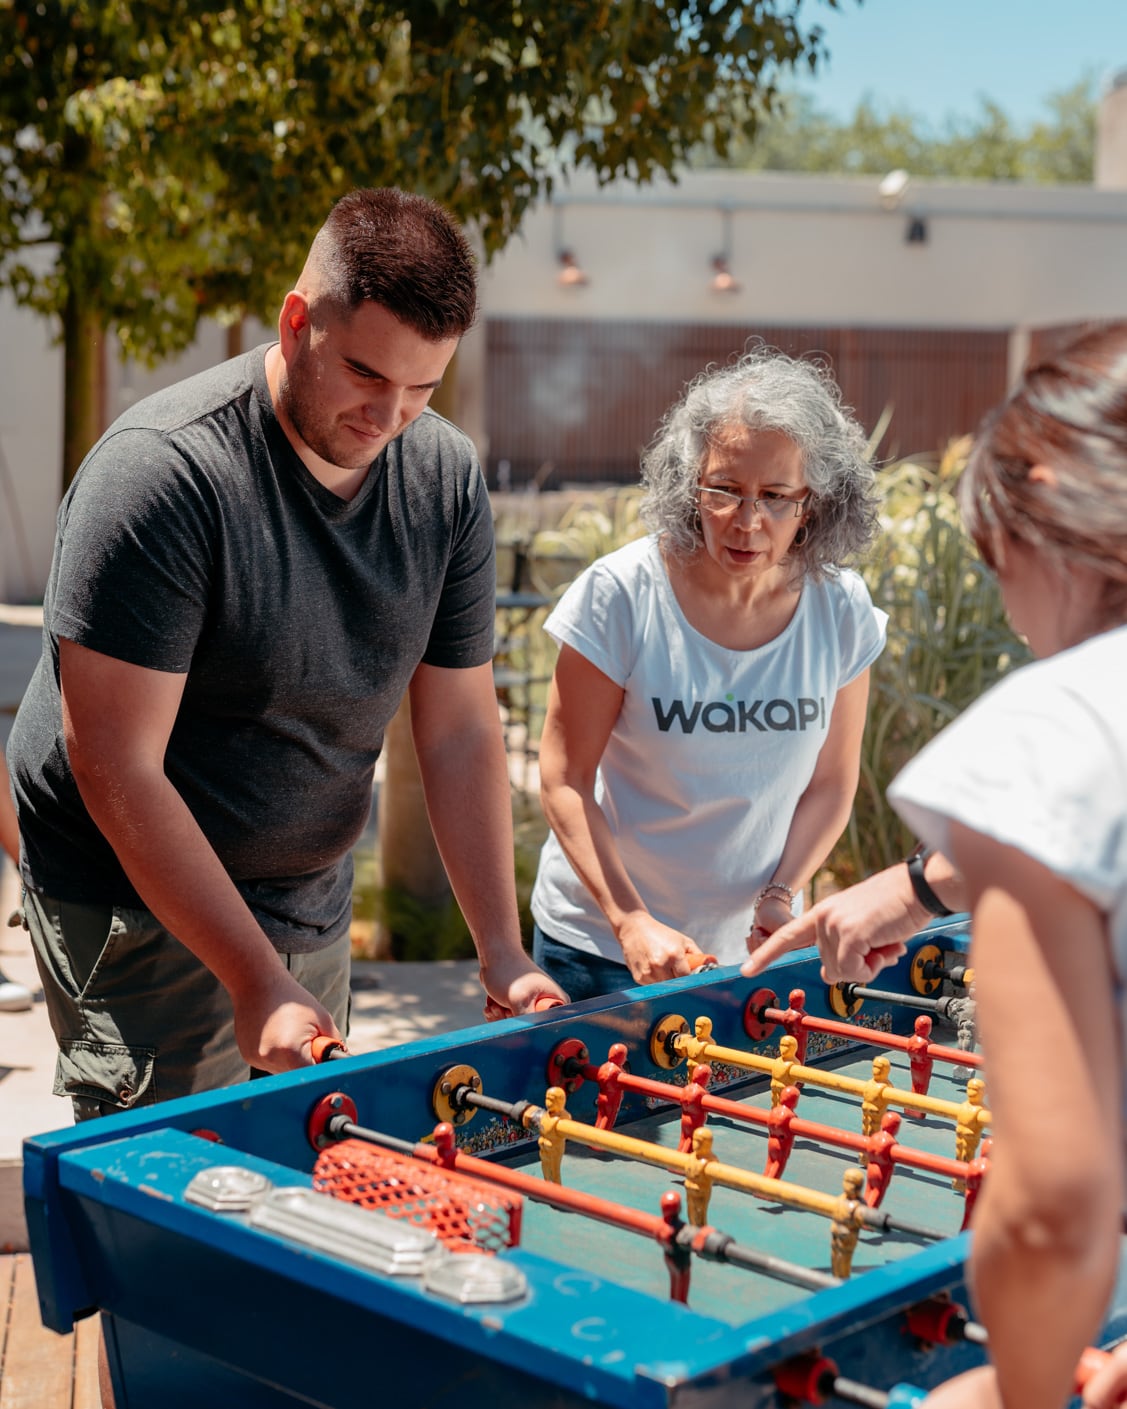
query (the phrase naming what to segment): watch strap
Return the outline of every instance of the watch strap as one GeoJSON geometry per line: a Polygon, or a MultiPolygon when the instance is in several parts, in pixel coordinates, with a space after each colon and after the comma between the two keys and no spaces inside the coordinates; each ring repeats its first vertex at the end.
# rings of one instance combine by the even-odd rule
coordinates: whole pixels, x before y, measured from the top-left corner
{"type": "Polygon", "coordinates": [[[918,848],[906,860],[910,880],[914,894],[929,913],[936,917],[948,917],[954,912],[944,905],[927,881],[924,872],[925,861],[930,853],[922,848],[918,848]]]}

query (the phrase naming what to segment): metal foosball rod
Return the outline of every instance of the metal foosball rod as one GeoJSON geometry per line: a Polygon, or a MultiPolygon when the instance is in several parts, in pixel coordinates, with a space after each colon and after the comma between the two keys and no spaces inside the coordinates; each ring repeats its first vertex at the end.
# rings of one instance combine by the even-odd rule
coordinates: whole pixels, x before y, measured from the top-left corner
{"type": "Polygon", "coordinates": [[[920,973],[925,980],[936,982],[946,981],[958,988],[967,988],[973,985],[974,977],[974,970],[972,966],[965,964],[946,965],[941,961],[928,959],[920,963],[920,973]]]}
{"type": "MultiPolygon", "coordinates": [[[[758,1125],[775,1134],[785,1125],[785,1137],[777,1141],[787,1151],[794,1138],[802,1137],[868,1157],[875,1153],[877,1137],[866,1136],[795,1115],[789,1101],[780,1117],[779,1106],[768,1111],[702,1090],[694,1099],[699,1103],[701,1117],[710,1112],[741,1123],[758,1125]]],[[[668,1084],[623,1070],[626,1048],[616,1043],[601,1068],[576,1056],[565,1057],[557,1066],[565,1080],[578,1077],[598,1083],[601,1092],[608,1086],[675,1103],[690,1087],[671,1088],[668,1084]],[[622,1053],[621,1059],[614,1058],[618,1047],[622,1053]]],[[[896,1142],[880,1141],[887,1165],[901,1164],[941,1175],[965,1184],[971,1171],[969,1162],[922,1151],[896,1142]]],[[[601,1113],[595,1124],[600,1129],[612,1128],[615,1108],[609,1099],[603,1103],[607,1118],[601,1113]]],[[[768,1150],[767,1177],[779,1177],[786,1161],[784,1152],[781,1162],[768,1150]]],[[[866,1202],[872,1207],[877,1207],[888,1183],[886,1178],[877,1190],[866,1194],[866,1202]]],[[[692,1084],[699,1085],[708,1066],[697,1067],[692,1084]]],[[[885,1122],[900,1119],[893,1113],[886,1113],[885,1122]]],[[[783,1098],[794,1088],[784,1088],[783,1098]]],[[[681,1150],[685,1151],[687,1142],[682,1139],[681,1150]]]]}
{"type": "Polygon", "coordinates": [[[915,994],[876,989],[854,982],[843,982],[835,986],[847,1006],[856,1001],[870,999],[919,1010],[948,1019],[954,1020],[960,1010],[958,1005],[965,1004],[967,999],[960,996],[934,998],[915,994]]]}
{"type": "MultiPolygon", "coordinates": [[[[774,1378],[781,1393],[789,1400],[818,1405],[831,1398],[867,1409],[918,1409],[931,1391],[903,1381],[887,1390],[881,1390],[841,1375],[832,1360],[812,1352],[785,1362],[774,1370],[774,1378]]],[[[1082,1353],[1074,1375],[1073,1393],[1079,1396],[1090,1379],[1108,1362],[1109,1352],[1088,1346],[1082,1353]]],[[[986,1344],[986,1329],[957,1315],[951,1318],[950,1333],[945,1338],[945,1344],[962,1339],[986,1344]]],[[[1127,1404],[1127,1389],[1117,1395],[1116,1404],[1127,1404]]]]}
{"type": "Polygon", "coordinates": [[[689,1154],[571,1119],[567,1114],[563,1088],[549,1088],[544,1109],[525,1101],[510,1103],[485,1095],[469,1083],[455,1086],[451,1098],[453,1107],[486,1109],[538,1132],[546,1177],[558,1180],[559,1163],[566,1140],[576,1140],[591,1148],[618,1153],[685,1176],[691,1222],[703,1222],[712,1185],[738,1189],[773,1202],[819,1214],[833,1220],[832,1259],[835,1271],[847,1276],[856,1239],[862,1229],[884,1233],[897,1232],[929,1240],[942,1240],[947,1234],[866,1206],[859,1195],[864,1176],[857,1168],[845,1172],[842,1195],[833,1195],[760,1175],[718,1161],[711,1151],[712,1133],[706,1126],[695,1133],[693,1153],[689,1154]]]}
{"type": "MultiPolygon", "coordinates": [[[[888,1392],[878,1391],[839,1376],[834,1378],[826,1391],[831,1397],[869,1409],[919,1409],[931,1391],[906,1383],[897,1384],[888,1392]]],[[[1078,1396],[1107,1353],[1090,1347],[1084,1353],[1074,1381],[1073,1393],[1078,1396]]],[[[1113,1402],[1118,1405],[1127,1404],[1127,1389],[1119,1393],[1113,1402]]]]}
{"type": "MultiPolygon", "coordinates": [[[[985,1087],[980,1078],[968,1080],[968,1101],[961,1103],[897,1089],[887,1078],[889,1060],[884,1055],[873,1059],[874,1074],[880,1065],[884,1075],[869,1082],[798,1062],[793,1058],[798,1044],[788,1035],[780,1040],[780,1058],[772,1058],[719,1045],[712,1041],[712,1022],[706,1017],[696,1018],[693,1035],[689,1034],[684,1019],[672,1015],[659,1022],[651,1036],[651,1054],[668,1065],[685,1058],[693,1062],[719,1062],[771,1075],[773,1092],[787,1085],[809,1085],[858,1095],[867,1104],[875,1110],[897,1105],[907,1110],[920,1110],[954,1120],[959,1128],[965,1127],[964,1150],[957,1151],[960,1158],[972,1158],[979,1134],[991,1121],[990,1111],[980,1103],[985,1087]]],[[[879,1113],[872,1122],[879,1125],[879,1113]]]]}
{"type": "Polygon", "coordinates": [[[972,1055],[976,1039],[976,1003],[969,989],[965,995],[935,998],[894,992],[852,982],[844,982],[831,987],[829,991],[829,1006],[842,1019],[851,1019],[864,1000],[869,998],[895,1006],[922,1009],[937,1015],[954,1024],[956,1028],[958,1050],[972,1055]]]}
{"type": "Polygon", "coordinates": [[[739,1244],[732,1236],[710,1226],[679,1221],[680,1196],[671,1190],[678,1217],[665,1208],[660,1217],[534,1177],[512,1168],[466,1154],[456,1147],[453,1127],[444,1121],[435,1128],[432,1144],[405,1140],[360,1125],[346,1114],[329,1115],[317,1146],[324,1150],[329,1144],[358,1141],[409,1156],[423,1164],[453,1171],[483,1182],[490,1182],[557,1210],[574,1212],[628,1232],[636,1233],[706,1261],[721,1262],[814,1291],[842,1285],[842,1279],[739,1244]]]}
{"type": "MultiPolygon", "coordinates": [[[[671,1214],[671,1204],[679,1204],[679,1197],[670,1190],[663,1198],[663,1217],[657,1219],[587,1195],[578,1194],[456,1150],[453,1127],[445,1122],[434,1131],[434,1144],[415,1143],[360,1126],[347,1114],[329,1115],[317,1145],[323,1150],[327,1142],[361,1141],[395,1150],[431,1166],[452,1167],[469,1175],[501,1184],[551,1205],[570,1207],[594,1217],[600,1205],[607,1213],[606,1221],[623,1226],[623,1215],[630,1217],[635,1232],[647,1223],[659,1242],[668,1242],[671,1231],[681,1247],[710,1260],[729,1261],[741,1266],[740,1255],[745,1252],[716,1230],[679,1223],[671,1214]],[[729,1248],[737,1255],[725,1255],[729,1248]]],[[[778,1388],[788,1399],[819,1405],[832,1398],[867,1409],[918,1409],[929,1391],[904,1382],[883,1390],[842,1376],[832,1361],[812,1353],[783,1363],[773,1373],[778,1388]]],[[[931,1344],[949,1344],[964,1340],[986,1345],[986,1329],[966,1317],[964,1310],[941,1296],[905,1310],[905,1332],[931,1344]]],[[[755,1270],[783,1269],[781,1277],[817,1288],[839,1286],[843,1280],[751,1253],[755,1270]]],[[[1077,1367],[1077,1390],[1106,1362],[1107,1352],[1088,1348],[1077,1367]]],[[[490,1107],[509,1104],[486,1097],[490,1107]]]]}
{"type": "Polygon", "coordinates": [[[914,1058],[919,1054],[930,1063],[937,1060],[949,1063],[976,1066],[981,1065],[981,1054],[929,1041],[931,1021],[928,1013],[922,1013],[916,1024],[927,1025],[927,1035],[922,1034],[919,1026],[913,1038],[836,1019],[818,1017],[805,1011],[805,991],[796,988],[789,995],[790,1008],[782,1009],[774,1002],[775,995],[768,990],[760,990],[749,998],[744,1011],[744,1028],[754,1040],[763,1040],[774,1026],[781,1025],[790,1034],[800,1039],[799,1060],[804,1058],[801,1034],[814,1032],[903,1052],[914,1058]]]}

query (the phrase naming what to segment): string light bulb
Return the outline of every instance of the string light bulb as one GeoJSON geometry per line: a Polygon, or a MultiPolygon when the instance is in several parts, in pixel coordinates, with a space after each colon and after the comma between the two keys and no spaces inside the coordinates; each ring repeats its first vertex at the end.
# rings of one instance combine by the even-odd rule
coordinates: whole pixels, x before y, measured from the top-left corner
{"type": "Polygon", "coordinates": [[[725,255],[715,255],[711,261],[711,266],[714,272],[709,286],[713,292],[725,294],[734,294],[741,291],[742,286],[731,272],[728,259],[725,255]]]}
{"type": "Polygon", "coordinates": [[[558,253],[558,261],[560,268],[556,281],[563,287],[580,287],[589,284],[589,278],[580,265],[573,251],[565,248],[558,253]]]}

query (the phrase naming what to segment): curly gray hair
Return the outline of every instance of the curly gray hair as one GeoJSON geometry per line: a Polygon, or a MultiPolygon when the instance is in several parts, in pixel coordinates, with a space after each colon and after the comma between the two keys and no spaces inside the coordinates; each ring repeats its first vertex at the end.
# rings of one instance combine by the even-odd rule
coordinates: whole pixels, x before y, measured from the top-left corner
{"type": "Polygon", "coordinates": [[[876,533],[878,501],[874,471],[867,458],[865,432],[842,404],[840,390],[827,370],[815,362],[796,359],[774,349],[753,348],[725,367],[709,367],[690,382],[680,400],[666,414],[655,437],[642,456],[642,519],[674,555],[689,557],[703,544],[696,491],[711,445],[724,430],[734,427],[776,431],[790,438],[801,450],[804,480],[810,492],[805,519],[808,532],[803,542],[792,547],[789,558],[797,576],[817,580],[834,572],[845,560],[866,550],[876,533]]]}

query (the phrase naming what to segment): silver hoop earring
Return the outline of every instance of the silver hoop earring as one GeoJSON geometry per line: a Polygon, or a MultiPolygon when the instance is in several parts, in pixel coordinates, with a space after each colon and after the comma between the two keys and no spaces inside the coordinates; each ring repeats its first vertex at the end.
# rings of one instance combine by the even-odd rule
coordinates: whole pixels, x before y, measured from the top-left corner
{"type": "Polygon", "coordinates": [[[809,530],[807,524],[801,524],[792,541],[791,548],[800,548],[807,542],[809,535],[809,530]]]}

